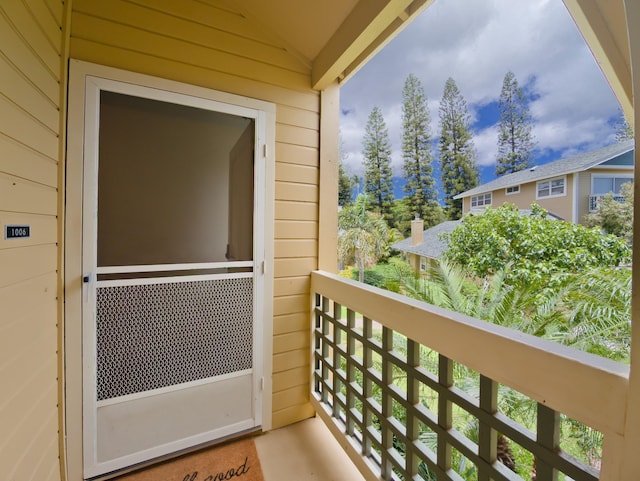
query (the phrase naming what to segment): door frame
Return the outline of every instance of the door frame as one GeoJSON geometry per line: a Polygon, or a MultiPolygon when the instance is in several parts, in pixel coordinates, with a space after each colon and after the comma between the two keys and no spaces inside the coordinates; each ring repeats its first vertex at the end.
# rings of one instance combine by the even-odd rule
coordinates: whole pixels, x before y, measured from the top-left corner
{"type": "MultiPolygon", "coordinates": [[[[83,250],[87,248],[83,243],[83,185],[85,173],[85,135],[96,138],[97,132],[85,132],[85,110],[88,83],[107,84],[113,81],[131,85],[130,94],[136,95],[135,90],[153,89],[164,92],[170,98],[189,96],[192,107],[213,102],[225,104],[233,111],[236,107],[258,111],[264,122],[264,135],[262,152],[256,152],[256,160],[264,162],[264,179],[263,192],[255,192],[256,199],[264,199],[262,225],[255,231],[264,233],[261,258],[263,265],[256,264],[256,269],[262,270],[263,284],[261,302],[254,310],[257,316],[258,339],[263,340],[256,350],[259,355],[253,363],[262,367],[262,379],[255,379],[260,384],[262,397],[261,423],[263,431],[271,430],[272,421],[273,268],[274,246],[275,136],[275,104],[183,83],[72,59],[70,63],[67,130],[68,134],[66,159],[64,281],[65,289],[64,364],[64,419],[67,435],[65,441],[68,479],[73,481],[83,479],[84,459],[83,415],[88,407],[83,400],[83,339],[87,339],[87,333],[83,333],[83,297],[89,291],[83,287],[83,250]]],[[[94,102],[88,109],[98,109],[94,102]]]]}

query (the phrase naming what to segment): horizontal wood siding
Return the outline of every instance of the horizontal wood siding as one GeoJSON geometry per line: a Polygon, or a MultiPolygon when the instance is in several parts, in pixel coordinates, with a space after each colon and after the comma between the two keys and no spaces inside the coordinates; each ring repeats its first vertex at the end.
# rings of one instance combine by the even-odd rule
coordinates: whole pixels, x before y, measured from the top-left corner
{"type": "Polygon", "coordinates": [[[73,0],[70,54],[74,58],[268,101],[276,104],[276,141],[274,319],[273,427],[279,427],[314,415],[309,402],[309,352],[310,334],[309,274],[317,265],[318,237],[318,198],[319,94],[310,89],[310,70],[281,46],[279,40],[268,36],[238,12],[232,10],[233,3],[161,0],[73,0]]]}
{"type": "Polygon", "coordinates": [[[3,229],[0,240],[0,384],[3,393],[0,400],[0,480],[60,480],[58,441],[57,287],[58,237],[58,169],[60,113],[59,109],[63,4],[61,0],[3,0],[0,5],[0,150],[0,225],[3,229]],[[5,240],[4,225],[25,224],[31,227],[31,238],[16,240],[5,240]]]}

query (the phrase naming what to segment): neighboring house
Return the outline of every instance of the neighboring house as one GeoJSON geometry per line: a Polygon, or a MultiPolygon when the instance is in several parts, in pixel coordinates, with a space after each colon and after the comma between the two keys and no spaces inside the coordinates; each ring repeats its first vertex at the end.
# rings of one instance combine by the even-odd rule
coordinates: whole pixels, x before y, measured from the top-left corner
{"type": "MultiPolygon", "coordinates": [[[[0,222],[4,231],[0,244],[0,481],[75,481],[105,479],[146,463],[252,431],[271,431],[318,415],[367,479],[419,479],[418,466],[426,462],[440,480],[461,478],[450,470],[453,449],[478,466],[479,479],[512,479],[496,462],[496,433],[503,432],[535,456],[538,480],[550,480],[573,461],[561,454],[558,436],[561,413],[603,433],[602,479],[635,480],[640,469],[640,362],[640,337],[634,334],[629,367],[341,278],[336,275],[340,86],[431,1],[419,0],[236,0],[4,0],[0,4],[0,222]],[[517,430],[496,411],[498,386],[510,386],[537,405],[537,434],[517,430]],[[450,385],[454,362],[482,375],[480,402],[471,402],[450,385]],[[451,429],[453,404],[474,414],[480,428],[475,442],[451,429]],[[416,368],[424,347],[440,357],[438,374],[416,368]],[[434,415],[419,399],[424,388],[437,393],[438,410],[434,415]],[[396,333],[411,340],[403,354],[393,351],[387,343],[396,333]],[[434,431],[435,451],[418,437],[420,424],[434,431]],[[410,380],[406,396],[392,381],[398,369],[410,380]],[[386,328],[381,339],[372,332],[372,320],[386,328]]],[[[631,122],[640,117],[639,95],[631,96],[640,75],[640,9],[634,0],[565,0],[631,122]]],[[[287,458],[293,442],[310,455],[322,453],[322,465],[334,463],[316,432],[272,449],[287,458]]],[[[633,299],[634,332],[640,306],[637,289],[633,299]]],[[[300,478],[276,476],[265,471],[265,480],[300,478]]],[[[575,479],[596,479],[590,473],[570,476],[575,479]]]]}
{"type": "Polygon", "coordinates": [[[521,171],[506,175],[457,195],[455,199],[463,199],[463,214],[491,206],[495,208],[507,202],[515,205],[521,209],[527,209],[534,202],[560,218],[577,223],[581,223],[585,215],[597,208],[598,200],[608,193],[619,195],[622,184],[633,180],[634,146],[633,140],[614,144],[600,149],[526,169],[521,171]]]}
{"type": "MultiPolygon", "coordinates": [[[[401,252],[404,258],[412,267],[416,273],[426,274],[431,267],[435,267],[437,263],[448,246],[447,238],[441,234],[449,234],[455,230],[464,220],[446,221],[425,230],[423,229],[424,223],[422,219],[416,219],[411,222],[411,236],[396,243],[390,247],[401,252]]],[[[532,211],[529,209],[520,209],[520,216],[531,215],[532,211]]],[[[549,217],[559,220],[563,220],[549,212],[549,217]]],[[[471,215],[476,214],[471,211],[471,215]]]]}
{"type": "Polygon", "coordinates": [[[457,226],[461,224],[461,220],[443,222],[435,226],[425,230],[423,220],[417,219],[412,221],[411,226],[411,236],[392,245],[392,248],[403,253],[407,261],[413,268],[417,272],[424,273],[438,261],[447,247],[447,242],[442,238],[441,234],[446,233],[451,233],[457,226]]]}

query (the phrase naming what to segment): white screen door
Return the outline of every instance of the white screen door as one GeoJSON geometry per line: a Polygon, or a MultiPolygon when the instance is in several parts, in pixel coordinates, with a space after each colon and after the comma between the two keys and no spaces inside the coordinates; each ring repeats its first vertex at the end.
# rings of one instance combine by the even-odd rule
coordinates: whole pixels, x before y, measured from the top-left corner
{"type": "Polygon", "coordinates": [[[83,450],[85,479],[98,476],[186,449],[260,427],[262,411],[262,326],[258,321],[262,303],[264,248],[263,242],[264,164],[258,156],[263,150],[265,125],[263,111],[100,78],[86,77],[82,227],[83,309],[83,450]]]}

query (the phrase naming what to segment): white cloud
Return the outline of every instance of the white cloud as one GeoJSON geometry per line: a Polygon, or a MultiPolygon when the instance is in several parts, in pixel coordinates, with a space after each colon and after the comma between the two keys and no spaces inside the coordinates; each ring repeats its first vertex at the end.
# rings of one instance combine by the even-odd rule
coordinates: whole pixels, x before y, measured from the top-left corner
{"type": "Polygon", "coordinates": [[[498,131],[495,126],[490,126],[478,132],[474,135],[474,144],[477,154],[477,165],[481,167],[495,164],[495,160],[497,156],[497,141],[498,131]]]}
{"type": "MultiPolygon", "coordinates": [[[[534,132],[540,155],[550,151],[573,152],[595,148],[612,142],[613,134],[609,120],[618,114],[618,103],[561,0],[438,0],[341,88],[342,107],[351,113],[342,117],[342,132],[345,148],[349,155],[346,162],[352,171],[361,172],[361,144],[367,117],[375,104],[381,108],[388,126],[394,152],[394,173],[400,175],[401,103],[402,86],[408,74],[413,73],[420,78],[429,100],[432,135],[438,135],[438,105],[446,78],[453,77],[467,101],[472,118],[479,121],[478,109],[498,100],[505,73],[510,70],[534,98],[529,107],[535,122],[534,132]]],[[[473,126],[479,165],[490,165],[495,159],[497,137],[493,126],[479,123],[473,126]]]]}

